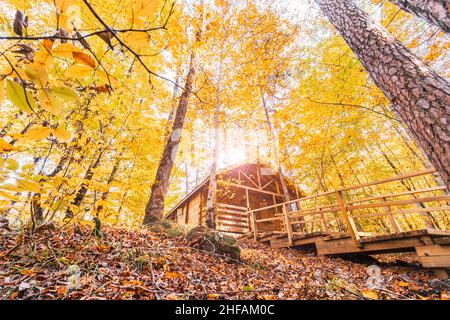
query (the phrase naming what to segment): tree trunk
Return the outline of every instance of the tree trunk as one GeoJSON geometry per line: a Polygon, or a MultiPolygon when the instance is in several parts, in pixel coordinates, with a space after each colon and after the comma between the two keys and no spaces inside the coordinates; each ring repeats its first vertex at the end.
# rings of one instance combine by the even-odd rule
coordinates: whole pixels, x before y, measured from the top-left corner
{"type": "MultiPolygon", "coordinates": [[[[261,98],[265,114],[268,129],[270,137],[273,156],[275,160],[281,183],[285,200],[287,203],[291,200],[284,176],[283,167],[282,169],[280,158],[279,160],[278,143],[278,135],[273,123],[270,117],[269,111],[262,87],[260,89],[261,98]]],[[[288,209],[290,208],[288,205],[288,209]]]]}
{"type": "Polygon", "coordinates": [[[376,84],[392,103],[394,110],[407,126],[427,155],[430,161],[442,176],[448,188],[450,180],[450,130],[449,126],[450,112],[450,86],[448,81],[438,75],[417,57],[409,52],[401,43],[381,26],[374,22],[350,0],[315,0],[319,5],[332,24],[334,25],[357,56],[376,84]]]}
{"type": "Polygon", "coordinates": [[[389,0],[394,4],[398,6],[405,11],[406,11],[426,20],[430,23],[436,25],[443,31],[450,34],[450,2],[447,0],[389,0]]]}
{"type": "MultiPolygon", "coordinates": [[[[101,200],[103,203],[108,197],[110,192],[109,190],[109,186],[115,179],[119,169],[122,154],[120,152],[108,179],[107,184],[108,189],[102,193],[101,200]]],[[[97,206],[96,211],[96,217],[98,218],[104,208],[104,206],[102,203],[97,206]]]]}
{"type": "MultiPolygon", "coordinates": [[[[78,190],[75,198],[70,205],[74,206],[79,207],[81,204],[88,190],[89,183],[92,179],[94,175],[95,169],[100,165],[103,153],[106,149],[101,149],[94,163],[91,164],[88,168],[86,172],[84,177],[84,181],[81,185],[80,189],[78,190]]],[[[69,207],[66,212],[65,218],[71,218],[75,215],[74,214],[71,208],[69,207]]]]}
{"type": "Polygon", "coordinates": [[[208,191],[206,209],[206,217],[205,221],[208,228],[215,229],[216,225],[215,217],[216,215],[216,202],[217,180],[216,180],[218,160],[219,156],[220,146],[219,118],[222,107],[221,96],[222,84],[223,62],[223,49],[220,55],[219,70],[217,86],[216,93],[216,105],[214,117],[214,150],[213,159],[210,172],[209,184],[208,191]]]}
{"type": "MultiPolygon", "coordinates": [[[[194,47],[191,53],[189,69],[186,78],[184,90],[180,97],[173,122],[171,135],[167,141],[157,171],[155,180],[151,188],[151,194],[146,206],[143,224],[145,225],[153,223],[162,218],[164,209],[164,199],[168,190],[169,180],[179,145],[190,96],[195,78],[196,71],[195,66],[195,61],[196,57],[194,47]]],[[[197,33],[195,42],[198,43],[201,39],[201,29],[197,33]]]]}

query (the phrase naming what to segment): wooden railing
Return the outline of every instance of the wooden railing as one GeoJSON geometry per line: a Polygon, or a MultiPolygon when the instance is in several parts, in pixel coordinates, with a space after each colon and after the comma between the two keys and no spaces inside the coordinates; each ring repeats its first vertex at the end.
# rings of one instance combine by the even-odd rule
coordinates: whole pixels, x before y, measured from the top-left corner
{"type": "Polygon", "coordinates": [[[252,230],[255,240],[259,238],[261,225],[266,224],[264,232],[271,226],[276,226],[271,231],[286,234],[289,242],[293,244],[294,236],[306,235],[316,232],[344,232],[349,234],[355,242],[359,242],[361,237],[386,234],[427,228],[450,230],[450,196],[446,192],[445,187],[437,186],[432,175],[436,172],[433,168],[422,171],[358,185],[343,188],[274,205],[248,211],[252,230]],[[261,217],[259,213],[273,211],[271,217],[261,217]],[[380,192],[380,189],[390,190],[396,188],[396,192],[380,192]],[[274,213],[281,211],[281,214],[274,213]]]}

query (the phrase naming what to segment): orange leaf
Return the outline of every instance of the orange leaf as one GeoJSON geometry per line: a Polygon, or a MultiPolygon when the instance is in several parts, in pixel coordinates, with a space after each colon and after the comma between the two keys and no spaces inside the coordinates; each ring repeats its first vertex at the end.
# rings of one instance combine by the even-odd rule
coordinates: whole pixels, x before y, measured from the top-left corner
{"type": "Polygon", "coordinates": [[[123,285],[129,285],[131,286],[140,285],[138,286],[143,285],[143,282],[138,280],[127,280],[129,281],[125,280],[127,281],[123,281],[123,285]]]}
{"type": "Polygon", "coordinates": [[[69,289],[65,286],[61,286],[57,288],[57,292],[58,296],[62,297],[66,295],[68,290],[69,289]]]}
{"type": "Polygon", "coordinates": [[[73,52],[72,53],[73,57],[76,62],[90,67],[93,68],[97,67],[96,66],[95,60],[93,58],[86,54],[82,52],[79,52],[75,51],[73,52]]]}
{"type": "Polygon", "coordinates": [[[166,277],[174,279],[172,278],[178,278],[182,277],[182,274],[178,272],[167,272],[165,273],[166,277]]]}

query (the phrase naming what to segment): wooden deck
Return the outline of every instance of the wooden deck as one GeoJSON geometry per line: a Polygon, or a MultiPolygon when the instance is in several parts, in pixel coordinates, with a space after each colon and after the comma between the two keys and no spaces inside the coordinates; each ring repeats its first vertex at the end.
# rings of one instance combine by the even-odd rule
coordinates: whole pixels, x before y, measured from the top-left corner
{"type": "Polygon", "coordinates": [[[382,185],[386,191],[385,184],[417,185],[417,179],[424,179],[430,186],[429,179],[435,170],[429,169],[423,171],[332,191],[250,211],[247,212],[251,226],[251,231],[248,235],[275,248],[292,247],[314,248],[319,255],[372,254],[415,251],[418,255],[422,266],[432,268],[450,268],[450,197],[446,192],[445,187],[433,187],[413,189],[409,188],[404,192],[400,192],[377,195],[373,194],[376,187],[382,185]],[[259,231],[260,225],[277,220],[279,229],[259,231]],[[258,212],[274,210],[274,215],[270,218],[258,219],[258,212]]]}

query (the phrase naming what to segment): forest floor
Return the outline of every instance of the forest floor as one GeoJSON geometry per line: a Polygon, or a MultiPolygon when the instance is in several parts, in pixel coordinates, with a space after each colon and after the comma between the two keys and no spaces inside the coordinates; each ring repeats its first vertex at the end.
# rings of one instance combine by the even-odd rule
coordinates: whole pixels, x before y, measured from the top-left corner
{"type": "Polygon", "coordinates": [[[375,289],[370,284],[371,277],[376,276],[376,269],[367,269],[373,262],[353,262],[339,258],[319,257],[307,252],[290,249],[275,249],[247,240],[239,240],[238,244],[242,248],[240,261],[208,253],[188,246],[185,235],[164,230],[157,232],[139,229],[133,230],[104,226],[102,239],[92,236],[92,228],[87,225],[75,225],[68,227],[38,233],[31,236],[0,228],[0,299],[449,299],[450,282],[436,279],[431,272],[421,269],[413,255],[408,254],[383,256],[383,260],[375,260],[381,272],[375,289]]]}

